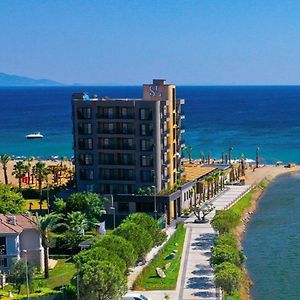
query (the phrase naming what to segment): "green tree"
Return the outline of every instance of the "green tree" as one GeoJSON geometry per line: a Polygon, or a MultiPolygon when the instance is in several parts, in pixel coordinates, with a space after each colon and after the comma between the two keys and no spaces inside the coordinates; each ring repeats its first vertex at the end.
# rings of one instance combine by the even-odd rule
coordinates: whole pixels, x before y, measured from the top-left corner
{"type": "MultiPolygon", "coordinates": [[[[18,294],[20,294],[21,288],[22,285],[26,283],[26,262],[22,260],[15,260],[11,268],[9,275],[9,282],[11,282],[16,290],[18,291],[18,294]]],[[[28,277],[29,287],[32,286],[35,268],[32,264],[28,263],[28,277]]]]}
{"type": "Polygon", "coordinates": [[[79,291],[80,299],[87,300],[119,300],[122,295],[127,291],[127,282],[126,278],[117,267],[110,262],[106,261],[91,261],[83,265],[80,269],[78,273],[79,279],[79,291]]]}
{"type": "Polygon", "coordinates": [[[124,275],[127,269],[125,261],[116,254],[104,248],[100,247],[96,247],[88,250],[82,251],[74,257],[74,259],[76,263],[79,268],[83,265],[90,262],[91,261],[107,261],[111,262],[115,267],[117,267],[124,275]]]}
{"type": "Polygon", "coordinates": [[[61,216],[53,213],[43,216],[38,216],[38,214],[36,218],[37,224],[37,228],[39,231],[41,235],[42,241],[42,245],[44,249],[44,269],[45,279],[49,278],[49,254],[50,240],[50,236],[53,230],[54,230],[59,226],[58,221],[60,217],[61,216]]]}
{"type": "Polygon", "coordinates": [[[160,229],[158,223],[154,218],[150,216],[145,213],[135,213],[130,215],[122,222],[132,222],[148,231],[151,237],[154,242],[154,245],[157,246],[161,244],[165,241],[167,237],[165,232],[160,229]]]}
{"type": "Polygon", "coordinates": [[[26,167],[27,174],[28,178],[28,185],[30,185],[30,182],[33,183],[33,177],[35,176],[32,176],[32,163],[34,159],[33,157],[29,157],[26,161],[27,163],[25,167],[26,167]]]}
{"type": "Polygon", "coordinates": [[[133,246],[137,253],[139,261],[140,260],[144,260],[146,255],[151,249],[153,247],[154,243],[148,231],[132,222],[127,222],[123,223],[113,231],[113,234],[116,235],[120,236],[132,243],[133,246]]]}
{"type": "Polygon", "coordinates": [[[75,211],[75,212],[68,213],[66,217],[66,223],[64,223],[66,227],[68,232],[78,234],[80,230],[84,230],[87,229],[88,225],[87,220],[85,214],[84,214],[79,211],[75,211]]]}
{"type": "Polygon", "coordinates": [[[4,176],[4,183],[7,184],[8,184],[7,166],[7,165],[10,160],[11,159],[9,155],[5,154],[1,154],[0,157],[0,162],[2,165],[4,176]]]}
{"type": "Polygon", "coordinates": [[[43,183],[46,179],[46,178],[50,172],[49,168],[48,168],[44,162],[37,162],[35,166],[35,177],[38,183],[38,187],[40,196],[40,201],[42,201],[42,187],[43,183]]]}
{"type": "Polygon", "coordinates": [[[217,245],[219,246],[215,246],[212,250],[211,257],[211,263],[214,265],[219,265],[223,263],[224,262],[229,262],[237,266],[239,266],[243,263],[244,259],[244,258],[243,254],[239,250],[228,245],[217,245]]]}
{"type": "Polygon", "coordinates": [[[6,214],[23,213],[24,211],[24,204],[25,202],[23,197],[21,193],[16,191],[14,188],[8,185],[0,184],[0,213],[6,214]]]}
{"type": "Polygon", "coordinates": [[[216,246],[221,245],[228,245],[234,248],[238,248],[236,247],[238,246],[237,241],[233,234],[229,233],[223,233],[225,234],[221,234],[216,238],[215,243],[216,246]]]}
{"type": "Polygon", "coordinates": [[[105,213],[105,204],[107,200],[106,198],[99,196],[99,194],[90,192],[79,192],[71,195],[66,201],[66,212],[70,213],[75,211],[79,211],[86,215],[87,219],[91,222],[95,222],[99,221],[102,214],[105,213]]]}
{"type": "Polygon", "coordinates": [[[27,171],[26,167],[23,161],[17,161],[14,165],[12,175],[14,175],[18,180],[19,191],[22,187],[22,178],[26,175],[27,171]]]}
{"type": "Polygon", "coordinates": [[[227,232],[228,232],[239,224],[240,217],[239,216],[239,215],[231,210],[226,210],[224,211],[219,211],[214,217],[211,222],[213,228],[221,234],[227,232]]]}
{"type": "Polygon", "coordinates": [[[66,201],[63,201],[65,200],[61,198],[55,197],[54,202],[54,208],[56,212],[64,214],[66,213],[66,201]]]}
{"type": "Polygon", "coordinates": [[[132,244],[128,241],[120,236],[109,234],[107,234],[96,239],[92,246],[92,248],[100,247],[106,249],[112,253],[114,253],[124,260],[126,264],[127,269],[128,268],[136,263],[137,258],[137,254],[132,244]]]}
{"type": "Polygon", "coordinates": [[[239,268],[233,264],[226,262],[225,262],[221,264],[216,268],[215,281],[216,286],[222,288],[227,294],[232,295],[234,291],[238,289],[240,285],[241,279],[241,272],[239,268]]]}

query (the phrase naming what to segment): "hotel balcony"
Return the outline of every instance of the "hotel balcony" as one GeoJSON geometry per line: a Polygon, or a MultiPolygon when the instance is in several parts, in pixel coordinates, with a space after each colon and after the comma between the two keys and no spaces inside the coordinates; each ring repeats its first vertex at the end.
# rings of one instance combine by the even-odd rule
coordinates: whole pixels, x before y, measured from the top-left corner
{"type": "Polygon", "coordinates": [[[135,118],[135,114],[133,113],[124,115],[120,114],[98,114],[97,117],[98,119],[102,119],[107,120],[107,119],[111,120],[114,119],[118,120],[121,119],[130,120],[134,120],[135,118]]]}

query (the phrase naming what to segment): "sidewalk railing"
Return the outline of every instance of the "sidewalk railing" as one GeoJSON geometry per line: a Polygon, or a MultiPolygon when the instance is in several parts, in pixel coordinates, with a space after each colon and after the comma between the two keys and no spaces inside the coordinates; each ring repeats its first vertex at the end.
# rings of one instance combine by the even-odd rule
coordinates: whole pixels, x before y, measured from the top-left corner
{"type": "Polygon", "coordinates": [[[230,208],[240,200],[240,199],[254,188],[255,188],[256,185],[251,185],[248,189],[239,194],[236,198],[231,201],[231,202],[224,206],[223,210],[228,210],[230,208]]]}

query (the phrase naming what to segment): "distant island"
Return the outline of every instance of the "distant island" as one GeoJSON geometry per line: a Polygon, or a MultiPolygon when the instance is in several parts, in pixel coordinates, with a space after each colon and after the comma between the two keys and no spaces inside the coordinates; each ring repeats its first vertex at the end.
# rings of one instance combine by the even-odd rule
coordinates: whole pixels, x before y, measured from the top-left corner
{"type": "Polygon", "coordinates": [[[54,81],[46,79],[35,79],[27,77],[15,75],[12,75],[0,72],[0,85],[1,87],[22,86],[58,86],[62,85],[61,83],[54,81]]]}

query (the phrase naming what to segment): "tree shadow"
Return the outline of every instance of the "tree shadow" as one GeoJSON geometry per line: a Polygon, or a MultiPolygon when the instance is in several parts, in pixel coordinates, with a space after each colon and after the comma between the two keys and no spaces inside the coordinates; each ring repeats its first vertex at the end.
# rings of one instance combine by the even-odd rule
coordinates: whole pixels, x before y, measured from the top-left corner
{"type": "Polygon", "coordinates": [[[192,271],[192,274],[200,276],[206,275],[207,276],[212,276],[213,274],[213,270],[208,266],[203,265],[199,264],[197,265],[196,266],[197,270],[192,271]]]}
{"type": "Polygon", "coordinates": [[[192,294],[193,296],[200,297],[205,299],[206,298],[211,298],[215,299],[216,295],[216,293],[215,292],[207,291],[200,291],[202,292],[197,292],[192,294]]]}
{"type": "Polygon", "coordinates": [[[216,235],[212,233],[206,233],[204,234],[200,234],[191,245],[193,250],[210,250],[213,245],[214,241],[216,235]]]}
{"type": "Polygon", "coordinates": [[[200,277],[195,277],[189,278],[187,284],[187,288],[194,289],[208,289],[215,288],[215,286],[212,278],[208,277],[203,277],[204,276],[200,277]]]}

